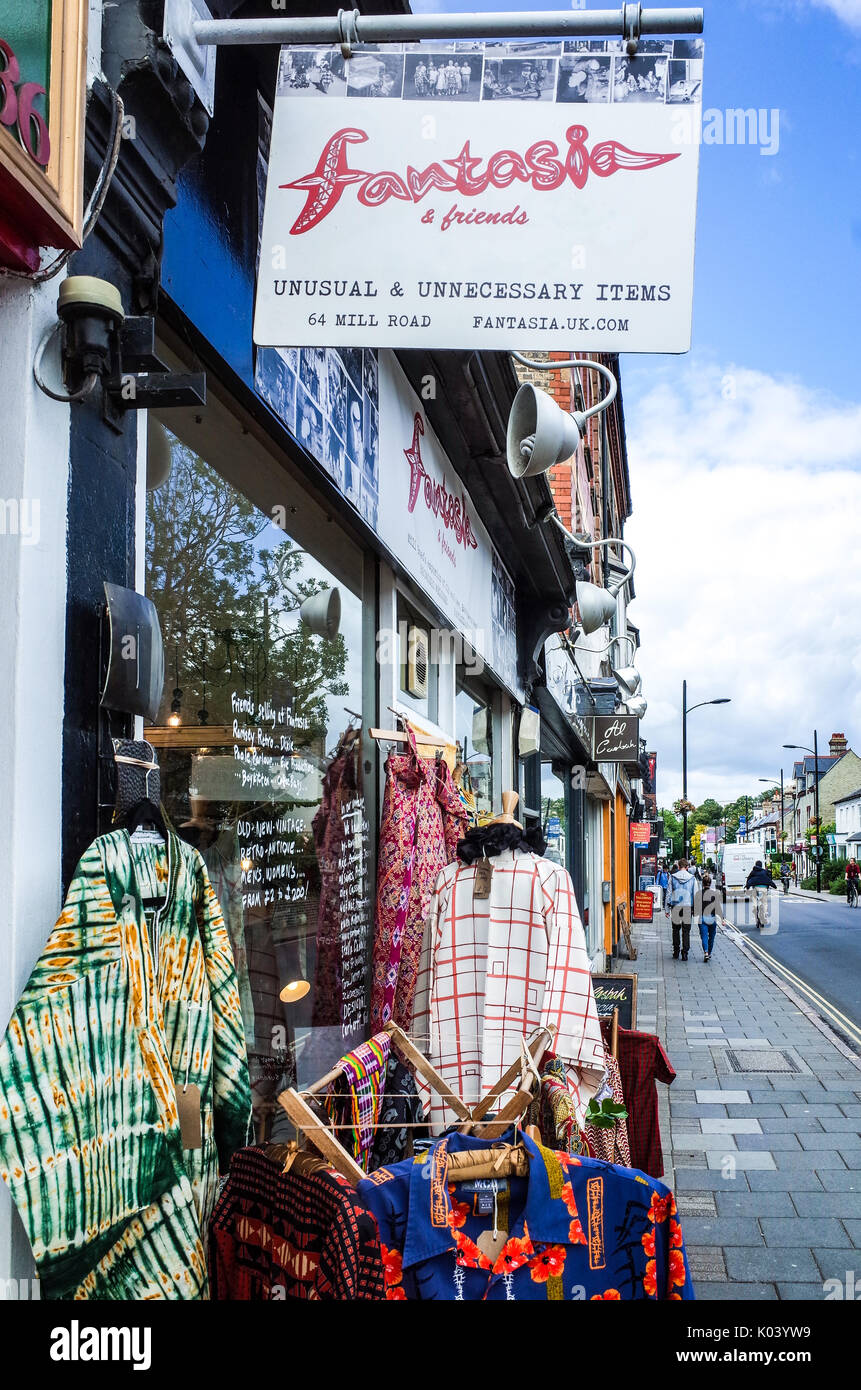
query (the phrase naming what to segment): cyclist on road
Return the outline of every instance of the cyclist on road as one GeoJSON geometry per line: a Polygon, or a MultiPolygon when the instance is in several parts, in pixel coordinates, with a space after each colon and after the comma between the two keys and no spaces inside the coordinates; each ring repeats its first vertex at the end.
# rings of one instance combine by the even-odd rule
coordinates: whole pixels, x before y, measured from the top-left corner
{"type": "Polygon", "coordinates": [[[784,862],[781,864],[780,877],[783,887],[784,895],[788,894],[790,881],[790,868],[788,863],[784,862]]]}
{"type": "Polygon", "coordinates": [[[845,872],[847,892],[847,899],[849,907],[857,907],[858,903],[859,887],[861,884],[861,869],[853,857],[848,864],[845,872]]]}
{"type": "Polygon", "coordinates": [[[746,881],[746,889],[754,891],[756,925],[758,930],[768,924],[768,889],[776,887],[770,872],[764,868],[761,860],[757,860],[746,881]]]}

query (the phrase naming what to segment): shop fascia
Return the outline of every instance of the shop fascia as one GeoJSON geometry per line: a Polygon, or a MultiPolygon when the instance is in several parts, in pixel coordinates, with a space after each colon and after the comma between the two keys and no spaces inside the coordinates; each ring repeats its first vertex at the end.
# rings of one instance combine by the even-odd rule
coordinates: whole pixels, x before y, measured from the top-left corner
{"type": "Polygon", "coordinates": [[[35,24],[27,6],[14,7],[0,18],[0,258],[0,266],[26,274],[34,274],[40,266],[40,247],[53,247],[70,252],[81,245],[83,229],[83,144],[86,78],[87,0],[52,0],[50,25],[35,24]]]}

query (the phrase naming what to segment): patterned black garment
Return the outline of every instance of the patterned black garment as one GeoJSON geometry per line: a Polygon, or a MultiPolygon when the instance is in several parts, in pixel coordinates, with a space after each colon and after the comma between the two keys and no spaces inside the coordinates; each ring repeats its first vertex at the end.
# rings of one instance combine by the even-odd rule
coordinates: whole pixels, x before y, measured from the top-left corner
{"type": "Polygon", "coordinates": [[[369,1173],[382,1166],[390,1166],[412,1156],[414,1139],[426,1136],[426,1128],[416,1130],[411,1126],[421,1125],[426,1117],[416,1086],[414,1076],[409,1067],[395,1056],[390,1056],[387,1068],[385,1090],[380,1106],[377,1132],[368,1168],[369,1173]]]}
{"type": "Polygon", "coordinates": [[[285,1175],[282,1158],[270,1155],[264,1147],[248,1147],[237,1152],[231,1161],[229,1177],[217,1203],[209,1231],[210,1296],[215,1300],[297,1300],[376,1301],[384,1299],[384,1275],[376,1221],[344,1178],[330,1169],[307,1172],[299,1161],[285,1175]]]}

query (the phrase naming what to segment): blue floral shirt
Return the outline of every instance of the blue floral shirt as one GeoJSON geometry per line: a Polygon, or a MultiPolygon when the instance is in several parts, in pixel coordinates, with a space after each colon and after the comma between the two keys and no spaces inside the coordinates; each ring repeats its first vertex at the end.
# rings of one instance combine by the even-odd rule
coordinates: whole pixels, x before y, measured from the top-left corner
{"type": "Polygon", "coordinates": [[[529,1177],[451,1183],[448,1179],[448,1153],[489,1147],[489,1141],[453,1133],[416,1158],[375,1172],[357,1186],[359,1195],[377,1219],[386,1274],[386,1297],[393,1300],[693,1300],[694,1294],[672,1192],[660,1182],[632,1169],[548,1150],[521,1135],[530,1157],[529,1177]]]}

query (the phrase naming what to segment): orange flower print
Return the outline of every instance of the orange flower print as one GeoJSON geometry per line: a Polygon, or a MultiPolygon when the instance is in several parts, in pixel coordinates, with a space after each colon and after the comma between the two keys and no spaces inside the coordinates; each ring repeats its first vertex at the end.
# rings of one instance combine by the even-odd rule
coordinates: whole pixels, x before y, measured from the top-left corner
{"type": "Polygon", "coordinates": [[[613,1288],[605,1290],[602,1294],[593,1295],[590,1301],[611,1300],[621,1300],[621,1295],[618,1290],[613,1288]]]}
{"type": "Polygon", "coordinates": [[[561,1199],[565,1204],[570,1216],[574,1218],[578,1217],[578,1212],[571,1182],[569,1181],[563,1185],[561,1193],[561,1199]]]}
{"type": "Polygon", "coordinates": [[[582,1166],[579,1158],[573,1155],[568,1154],[561,1151],[554,1151],[554,1156],[559,1164],[565,1169],[571,1166],[582,1166]]]}
{"type": "Polygon", "coordinates": [[[387,1288],[401,1284],[403,1276],[402,1256],[399,1251],[388,1248],[381,1243],[381,1248],[385,1281],[387,1288]]]}
{"type": "Polygon", "coordinates": [[[670,1219],[670,1243],[671,1247],[680,1248],[683,1242],[682,1231],[681,1227],[678,1221],[670,1219]]]}
{"type": "Polygon", "coordinates": [[[668,1281],[670,1289],[677,1285],[683,1286],[686,1279],[686,1273],[683,1252],[679,1249],[671,1249],[669,1253],[669,1260],[668,1281]]]}
{"type": "Polygon", "coordinates": [[[544,1283],[552,1277],[559,1277],[564,1270],[566,1258],[565,1246],[554,1245],[546,1247],[532,1259],[529,1263],[531,1277],[534,1282],[544,1283]]]}
{"type": "Polygon", "coordinates": [[[522,1238],[512,1237],[506,1243],[493,1266],[493,1274],[499,1274],[510,1273],[526,1264],[534,1253],[534,1248],[528,1237],[522,1238]]]}
{"type": "Polygon", "coordinates": [[[663,1222],[667,1219],[669,1212],[669,1203],[673,1200],[670,1193],[665,1197],[661,1197],[657,1192],[653,1192],[651,1202],[649,1213],[649,1219],[655,1224],[659,1224],[663,1222]]]}
{"type": "Polygon", "coordinates": [[[656,1242],[655,1237],[656,1235],[654,1226],[650,1226],[644,1233],[642,1237],[642,1245],[648,1257],[655,1257],[656,1242]]]}
{"type": "Polygon", "coordinates": [[[456,1259],[457,1264],[469,1268],[479,1268],[487,1270],[491,1270],[491,1262],[482,1252],[475,1242],[463,1233],[454,1229],[452,1233],[458,1251],[456,1259]]]}
{"type": "Polygon", "coordinates": [[[407,1297],[406,1293],[401,1285],[391,1287],[387,1287],[385,1294],[386,1300],[391,1301],[406,1301],[407,1297]]]}
{"type": "Polygon", "coordinates": [[[469,1203],[456,1200],[454,1195],[455,1189],[450,1185],[449,1190],[451,1197],[451,1208],[448,1214],[447,1219],[449,1226],[453,1229],[458,1229],[464,1226],[471,1209],[469,1203]]]}
{"type": "Polygon", "coordinates": [[[656,1266],[656,1262],[653,1258],[647,1261],[646,1270],[643,1281],[644,1291],[648,1298],[657,1298],[656,1266]]]}
{"type": "Polygon", "coordinates": [[[570,1223],[568,1239],[570,1244],[586,1244],[586,1237],[579,1219],[575,1219],[570,1223]]]}

